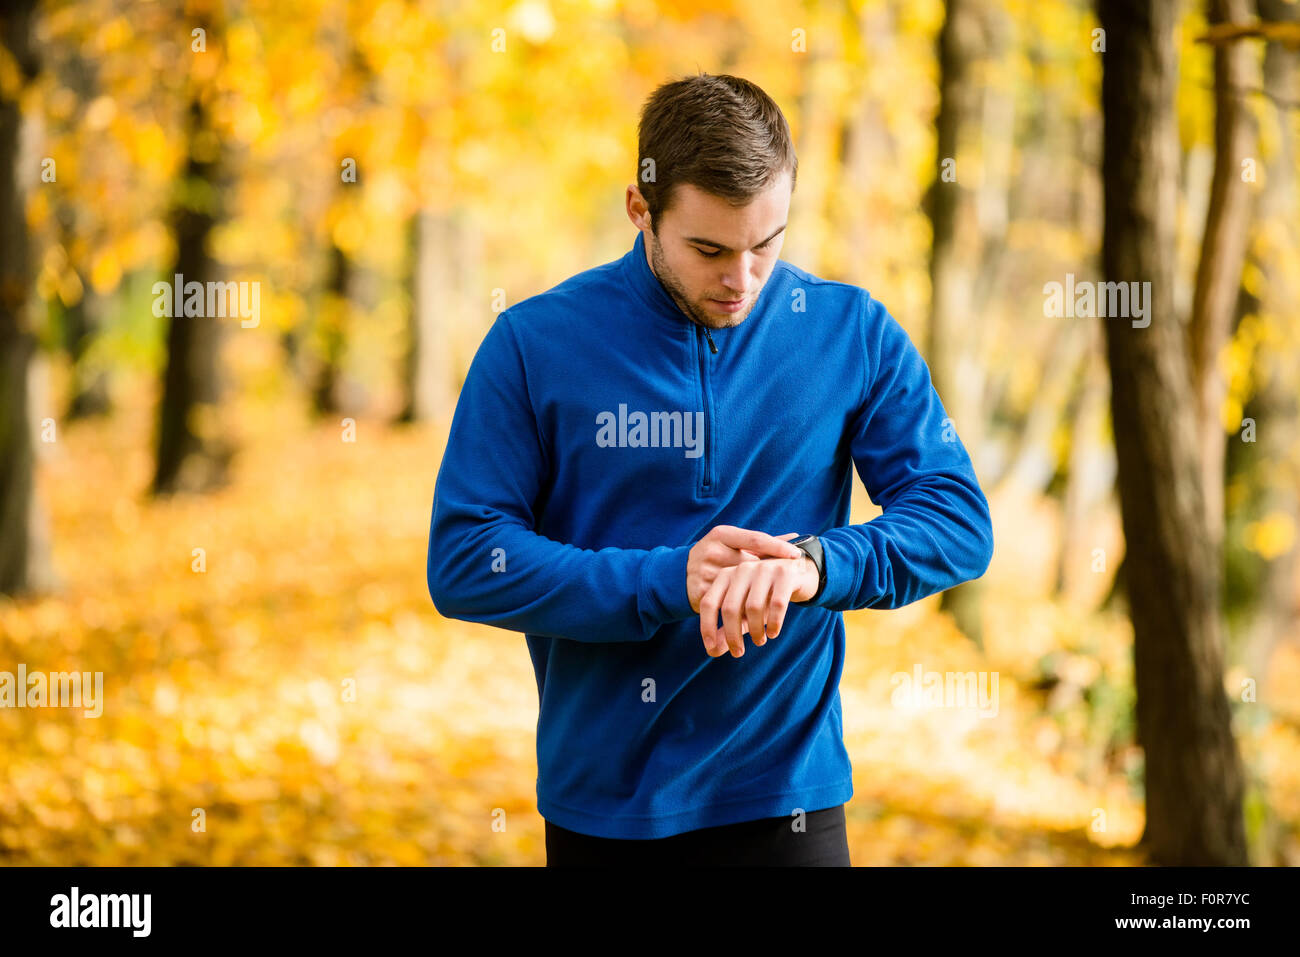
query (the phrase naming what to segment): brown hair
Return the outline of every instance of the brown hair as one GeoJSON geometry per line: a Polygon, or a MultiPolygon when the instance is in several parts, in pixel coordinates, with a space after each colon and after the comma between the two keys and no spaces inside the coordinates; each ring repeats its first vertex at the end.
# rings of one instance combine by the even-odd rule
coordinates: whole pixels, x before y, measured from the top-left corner
{"type": "Polygon", "coordinates": [[[636,183],[649,208],[652,230],[657,234],[658,221],[671,205],[676,184],[687,183],[739,206],[748,203],[783,171],[790,170],[792,190],[797,176],[797,161],[787,121],[777,104],[757,85],[737,76],[700,74],[660,85],[643,105],[638,132],[638,165],[636,183]]]}

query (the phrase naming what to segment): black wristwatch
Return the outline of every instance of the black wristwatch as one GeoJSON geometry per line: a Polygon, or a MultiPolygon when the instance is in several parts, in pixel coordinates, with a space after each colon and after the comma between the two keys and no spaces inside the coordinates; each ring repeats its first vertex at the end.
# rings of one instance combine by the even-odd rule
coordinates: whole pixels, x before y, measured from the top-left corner
{"type": "Polygon", "coordinates": [[[795,604],[811,604],[820,596],[826,586],[826,575],[823,548],[819,538],[814,535],[805,535],[791,541],[791,544],[799,548],[812,560],[818,571],[819,581],[817,592],[810,598],[795,604]]]}

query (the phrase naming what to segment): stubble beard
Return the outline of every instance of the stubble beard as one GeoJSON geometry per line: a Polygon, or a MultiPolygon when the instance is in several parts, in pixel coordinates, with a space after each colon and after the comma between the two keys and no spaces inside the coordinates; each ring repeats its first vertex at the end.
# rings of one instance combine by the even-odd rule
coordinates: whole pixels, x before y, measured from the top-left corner
{"type": "Polygon", "coordinates": [[[652,232],[651,255],[653,272],[682,311],[696,324],[712,329],[728,328],[737,325],[747,318],[757,300],[757,294],[751,295],[749,304],[740,312],[733,314],[712,314],[702,311],[689,301],[684,290],[664,261],[660,244],[652,232]]]}

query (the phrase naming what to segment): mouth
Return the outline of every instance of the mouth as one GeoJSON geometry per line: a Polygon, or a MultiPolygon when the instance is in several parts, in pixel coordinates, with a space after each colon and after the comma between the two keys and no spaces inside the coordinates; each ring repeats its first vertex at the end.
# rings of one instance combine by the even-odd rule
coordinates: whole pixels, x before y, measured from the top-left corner
{"type": "Polygon", "coordinates": [[[744,304],[745,298],[734,300],[730,300],[710,299],[710,302],[720,309],[727,311],[736,311],[744,304]]]}

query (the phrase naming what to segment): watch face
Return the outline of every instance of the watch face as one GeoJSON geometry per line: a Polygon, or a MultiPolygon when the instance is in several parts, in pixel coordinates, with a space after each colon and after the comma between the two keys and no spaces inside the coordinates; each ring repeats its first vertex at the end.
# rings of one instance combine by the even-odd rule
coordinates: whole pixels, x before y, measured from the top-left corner
{"type": "Polygon", "coordinates": [[[810,535],[805,535],[791,541],[791,544],[797,546],[805,543],[813,539],[816,536],[810,535]]]}

